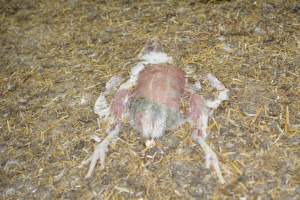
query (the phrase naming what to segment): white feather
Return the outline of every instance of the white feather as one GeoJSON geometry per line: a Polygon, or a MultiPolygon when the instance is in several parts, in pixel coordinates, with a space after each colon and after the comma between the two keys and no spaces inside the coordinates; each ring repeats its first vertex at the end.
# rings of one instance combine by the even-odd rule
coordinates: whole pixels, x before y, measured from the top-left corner
{"type": "Polygon", "coordinates": [[[229,97],[228,92],[229,94],[229,90],[225,88],[225,87],[216,77],[211,74],[209,74],[207,75],[207,79],[209,82],[210,86],[218,90],[219,92],[219,93],[218,97],[214,100],[206,100],[206,105],[210,108],[214,109],[218,108],[218,107],[224,100],[228,100],[229,97]]]}
{"type": "Polygon", "coordinates": [[[151,107],[149,104],[147,108],[145,111],[142,116],[141,120],[142,126],[142,132],[145,137],[148,138],[151,136],[152,128],[152,120],[151,111],[151,107]]]}
{"type": "Polygon", "coordinates": [[[229,94],[228,96],[229,90],[227,89],[224,90],[219,93],[218,99],[219,98],[221,100],[228,100],[229,98],[229,94]]]}
{"type": "Polygon", "coordinates": [[[220,105],[222,101],[218,99],[214,99],[216,100],[206,100],[206,106],[213,109],[217,109],[219,105],[220,105]]]}
{"type": "Polygon", "coordinates": [[[161,114],[156,119],[152,119],[153,121],[153,126],[151,136],[151,138],[157,138],[161,137],[164,134],[166,125],[167,114],[165,110],[163,109],[161,109],[161,114]]]}
{"type": "Polygon", "coordinates": [[[116,87],[120,85],[120,83],[124,80],[121,77],[117,76],[112,76],[108,82],[106,83],[105,90],[104,94],[107,95],[114,89],[116,89],[116,87]]]}
{"type": "Polygon", "coordinates": [[[199,92],[202,88],[201,83],[198,81],[193,84],[189,84],[187,89],[190,91],[194,93],[195,92],[199,92]]]}
{"type": "Polygon", "coordinates": [[[147,138],[157,138],[161,137],[164,133],[166,128],[167,112],[162,107],[159,112],[159,116],[157,112],[158,111],[154,111],[152,106],[150,105],[149,104],[142,116],[141,122],[142,124],[142,131],[143,135],[147,138]]]}
{"type": "Polygon", "coordinates": [[[209,73],[208,75],[207,73],[207,79],[209,82],[210,86],[218,90],[224,90],[225,88],[224,86],[216,77],[209,73]]]}
{"type": "Polygon", "coordinates": [[[120,89],[129,89],[135,85],[138,79],[139,74],[145,67],[145,63],[141,62],[139,63],[134,67],[133,68],[131,71],[131,72],[129,80],[128,80],[120,86],[120,89]]]}
{"type": "Polygon", "coordinates": [[[108,117],[110,112],[110,108],[109,107],[106,99],[104,95],[104,94],[101,93],[99,97],[97,99],[95,103],[94,110],[94,111],[99,117],[100,118],[106,118],[108,117]]]}
{"type": "Polygon", "coordinates": [[[147,54],[142,55],[140,59],[143,61],[147,62],[149,64],[155,64],[168,63],[172,63],[173,61],[172,57],[169,57],[166,53],[162,52],[158,52],[152,51],[154,52],[145,53],[147,54]]]}

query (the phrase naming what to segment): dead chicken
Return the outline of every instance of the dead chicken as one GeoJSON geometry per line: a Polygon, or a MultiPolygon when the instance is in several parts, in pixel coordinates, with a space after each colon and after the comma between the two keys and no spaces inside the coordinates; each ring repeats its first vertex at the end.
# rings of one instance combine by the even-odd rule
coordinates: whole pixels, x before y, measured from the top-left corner
{"type": "Polygon", "coordinates": [[[175,66],[172,58],[162,51],[157,42],[153,41],[146,45],[139,56],[140,62],[132,69],[130,77],[125,83],[121,84],[122,80],[118,77],[112,77],[106,85],[106,89],[98,98],[95,104],[94,111],[98,114],[100,119],[105,120],[111,125],[107,132],[107,137],[97,145],[92,155],[86,160],[82,162],[82,165],[90,163],[89,169],[86,178],[90,178],[98,160],[100,160],[101,167],[104,167],[105,158],[108,146],[118,136],[125,118],[129,117],[132,126],[145,137],[148,139],[147,145],[153,144],[154,139],[162,137],[166,130],[171,130],[176,128],[186,122],[190,123],[193,130],[192,137],[202,148],[205,154],[206,166],[214,169],[221,183],[225,182],[222,174],[217,156],[205,141],[207,136],[208,121],[214,109],[218,108],[221,102],[228,99],[228,91],[220,81],[211,74],[207,74],[206,79],[211,87],[215,88],[218,92],[218,97],[213,100],[206,99],[196,93],[197,91],[188,81],[185,72],[175,66]],[[105,99],[119,83],[121,85],[114,96],[112,101],[109,105],[105,99]],[[180,102],[187,99],[189,106],[188,112],[185,113],[180,110],[180,102]]]}

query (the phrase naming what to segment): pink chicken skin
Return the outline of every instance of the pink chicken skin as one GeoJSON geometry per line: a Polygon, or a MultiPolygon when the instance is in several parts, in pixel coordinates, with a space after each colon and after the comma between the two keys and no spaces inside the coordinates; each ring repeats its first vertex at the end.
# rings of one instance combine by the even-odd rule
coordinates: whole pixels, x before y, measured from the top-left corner
{"type": "Polygon", "coordinates": [[[180,69],[172,65],[166,65],[158,64],[156,65],[150,65],[140,73],[139,78],[137,83],[136,94],[135,98],[144,98],[149,100],[160,105],[163,105],[174,111],[179,111],[179,106],[180,100],[184,92],[185,86],[185,73],[180,69]]]}

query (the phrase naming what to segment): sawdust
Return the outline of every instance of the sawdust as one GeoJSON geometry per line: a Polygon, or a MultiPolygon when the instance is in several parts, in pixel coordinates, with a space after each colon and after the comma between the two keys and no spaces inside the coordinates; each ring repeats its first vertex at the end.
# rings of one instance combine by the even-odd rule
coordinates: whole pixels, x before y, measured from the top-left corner
{"type": "Polygon", "coordinates": [[[299,19],[300,5],[295,1],[278,0],[260,1],[169,1],[162,2],[156,1],[122,1],[100,2],[71,0],[67,1],[12,1],[0,0],[0,131],[0,194],[2,199],[208,199],[300,199],[300,171],[299,130],[300,126],[299,19]],[[158,142],[157,147],[145,152],[144,140],[129,126],[123,129],[119,141],[110,148],[104,171],[97,168],[93,178],[85,181],[86,168],[78,169],[82,160],[93,151],[95,143],[90,138],[95,134],[104,139],[104,132],[99,129],[101,125],[93,111],[95,101],[100,92],[105,90],[104,85],[113,76],[127,77],[136,62],[137,55],[146,42],[153,37],[158,38],[167,52],[175,58],[175,63],[182,69],[189,66],[198,77],[209,72],[217,76],[230,90],[230,99],[215,112],[210,124],[210,134],[207,140],[217,153],[224,169],[227,184],[221,186],[211,171],[205,168],[201,150],[192,140],[190,127],[186,125],[176,131],[170,132],[158,142]]]}

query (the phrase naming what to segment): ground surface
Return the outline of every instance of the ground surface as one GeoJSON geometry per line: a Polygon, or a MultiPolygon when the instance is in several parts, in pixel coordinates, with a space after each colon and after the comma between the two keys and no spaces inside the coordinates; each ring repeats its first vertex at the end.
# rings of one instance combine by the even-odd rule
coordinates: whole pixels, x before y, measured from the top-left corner
{"type": "Polygon", "coordinates": [[[0,199],[300,199],[300,193],[300,92],[300,48],[300,4],[295,1],[239,1],[208,3],[199,3],[195,1],[182,1],[151,2],[115,1],[111,3],[73,0],[65,1],[13,1],[0,0],[0,7],[0,163],[0,199]],[[189,65],[198,74],[213,73],[231,90],[230,100],[219,108],[210,122],[210,134],[207,142],[218,152],[227,184],[219,185],[214,173],[204,167],[203,153],[198,145],[194,144],[190,136],[190,127],[186,125],[174,132],[170,132],[157,143],[156,147],[144,153],[144,141],[127,125],[117,143],[111,146],[104,171],[97,168],[92,179],[83,180],[88,168],[77,168],[81,161],[92,152],[95,144],[91,139],[91,135],[96,134],[103,139],[105,133],[98,129],[97,117],[92,110],[95,101],[107,80],[114,74],[126,78],[131,67],[136,62],[135,58],[147,40],[154,37],[159,38],[166,51],[175,57],[178,66],[184,68],[189,65]]]}

